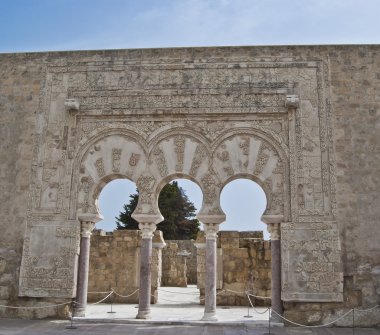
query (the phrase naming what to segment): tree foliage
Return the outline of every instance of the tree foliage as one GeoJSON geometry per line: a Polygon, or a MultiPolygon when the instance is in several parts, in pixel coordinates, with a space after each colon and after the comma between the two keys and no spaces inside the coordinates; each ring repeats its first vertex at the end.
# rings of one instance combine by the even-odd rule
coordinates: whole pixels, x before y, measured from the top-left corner
{"type": "MultiPolygon", "coordinates": [[[[159,208],[164,219],[164,221],[158,224],[156,228],[163,232],[164,239],[169,240],[174,240],[195,239],[198,232],[200,223],[195,217],[195,213],[196,209],[193,203],[189,201],[187,196],[182,188],[177,185],[179,184],[175,181],[163,187],[159,197],[158,202],[159,208]]],[[[138,202],[138,193],[137,193],[130,196],[130,202],[124,205],[123,210],[116,219],[117,229],[138,229],[138,222],[132,218],[132,214],[136,207],[138,202]]]]}

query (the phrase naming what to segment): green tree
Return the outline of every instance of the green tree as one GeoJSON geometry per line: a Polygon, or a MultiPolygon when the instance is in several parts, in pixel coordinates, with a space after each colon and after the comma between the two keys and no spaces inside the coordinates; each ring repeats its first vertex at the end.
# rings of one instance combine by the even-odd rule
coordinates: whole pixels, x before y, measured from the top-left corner
{"type": "MultiPolygon", "coordinates": [[[[169,240],[174,240],[195,239],[199,229],[200,223],[195,217],[195,213],[196,209],[193,203],[189,201],[187,196],[182,188],[177,185],[179,184],[175,181],[163,187],[159,196],[158,203],[160,211],[164,218],[164,221],[158,224],[156,228],[163,232],[164,239],[169,240]]],[[[132,218],[132,214],[136,207],[138,202],[138,193],[137,193],[130,196],[130,202],[124,205],[123,210],[116,219],[117,229],[138,229],[138,222],[132,218]]]]}

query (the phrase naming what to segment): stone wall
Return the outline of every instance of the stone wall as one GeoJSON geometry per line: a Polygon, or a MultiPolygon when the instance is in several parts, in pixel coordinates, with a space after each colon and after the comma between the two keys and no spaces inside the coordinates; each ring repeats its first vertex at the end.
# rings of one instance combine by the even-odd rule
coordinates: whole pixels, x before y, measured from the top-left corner
{"type": "MultiPolygon", "coordinates": [[[[100,147],[107,148],[104,158],[113,150],[113,144],[126,138],[123,134],[113,141],[90,145],[88,141],[106,130],[110,133],[122,128],[130,135],[134,130],[147,141],[174,128],[175,123],[182,122],[179,134],[192,130],[199,132],[199,136],[187,139],[185,144],[202,142],[207,148],[199,146],[197,153],[208,169],[209,162],[201,155],[210,151],[211,142],[225,136],[224,131],[234,128],[241,137],[222,144],[212,158],[224,163],[216,167],[224,182],[204,178],[215,189],[207,190],[207,201],[218,200],[216,187],[236,177],[244,176],[256,180],[259,175],[272,203],[281,208],[281,200],[275,190],[279,176],[290,177],[288,187],[281,195],[286,203],[285,223],[282,227],[283,245],[283,299],[285,303],[285,315],[299,322],[324,323],[353,307],[368,308],[380,302],[380,249],[378,229],[380,215],[379,196],[380,141],[379,136],[380,47],[376,45],[342,46],[224,47],[0,54],[0,229],[0,305],[34,306],[68,301],[75,297],[79,232],[76,207],[95,206],[96,197],[86,198],[91,179],[77,177],[83,167],[79,159],[85,144],[87,157],[98,155],[100,147]],[[249,143],[265,142],[258,134],[264,134],[289,148],[289,159],[274,179],[263,171],[266,159],[275,158],[273,147],[262,146],[261,163],[249,171],[240,172],[240,162],[227,159],[233,155],[222,148],[232,146],[235,153],[243,152],[249,143]],[[295,116],[284,107],[286,93],[299,95],[300,105],[295,116]],[[81,99],[82,114],[66,110],[64,103],[67,98],[81,99]],[[158,102],[144,95],[140,105],[133,95],[153,89],[163,93],[158,102]],[[206,89],[195,102],[189,98],[201,87],[206,89]],[[82,190],[78,205],[71,192],[78,187],[82,190]],[[112,99],[98,95],[112,91],[112,99]],[[319,261],[325,265],[319,271],[314,267],[319,261]],[[56,271],[56,262],[60,262],[62,270],[56,271]],[[327,250],[320,252],[322,246],[327,248],[328,258],[324,259],[327,250]],[[323,244],[327,237],[331,242],[329,246],[323,244]],[[304,254],[310,259],[303,265],[304,254]],[[302,243],[312,238],[316,243],[302,243]],[[191,119],[196,112],[198,119],[191,119]]],[[[44,317],[62,315],[66,312],[64,307],[40,309],[36,311],[1,309],[0,316],[25,317],[44,317]]],[[[137,180],[139,168],[133,169],[144,149],[139,149],[138,154],[122,162],[125,171],[129,165],[128,175],[137,180]]],[[[174,175],[176,166],[195,170],[201,166],[185,160],[188,155],[177,155],[184,158],[181,164],[174,163],[166,170],[174,175]]],[[[378,315],[368,315],[357,321],[362,325],[379,325],[378,315]]],[[[118,159],[104,164],[105,172],[118,169],[118,159]]],[[[98,171],[89,163],[93,177],[103,170],[99,160],[98,171]]],[[[159,149],[152,163],[163,162],[159,149]]],[[[164,167],[154,173],[167,177],[164,167]]],[[[218,210],[213,202],[207,210],[218,210]]],[[[102,188],[97,179],[95,192],[102,188]]]]}
{"type": "MultiPolygon", "coordinates": [[[[271,257],[270,241],[264,241],[262,232],[257,231],[253,232],[223,231],[218,232],[217,248],[217,260],[218,266],[217,271],[218,275],[217,280],[217,305],[231,306],[242,305],[246,306],[248,302],[245,291],[249,290],[254,295],[265,297],[271,297],[271,281],[270,277],[271,257]]],[[[196,241],[198,260],[198,287],[201,293],[201,302],[203,301],[204,295],[205,253],[205,244],[204,233],[200,232],[196,241]]],[[[270,304],[270,300],[258,299],[253,298],[252,301],[256,306],[266,306],[270,304]]]]}
{"type": "Polygon", "coordinates": [[[163,249],[162,258],[162,286],[183,287],[187,287],[187,258],[179,252],[181,251],[178,245],[175,241],[167,241],[167,248],[163,249]]]}
{"type": "Polygon", "coordinates": [[[176,286],[185,287],[188,285],[193,285],[197,283],[197,251],[193,240],[167,240],[167,247],[163,249],[162,254],[163,269],[162,278],[162,286],[176,286]]]}
{"type": "MultiPolygon", "coordinates": [[[[137,230],[116,230],[111,233],[106,233],[101,230],[96,230],[91,238],[90,259],[88,302],[95,302],[100,300],[105,297],[107,291],[113,290],[121,295],[130,297],[122,297],[115,295],[105,302],[138,303],[139,293],[131,294],[139,288],[139,275],[141,236],[141,231],[137,230]]],[[[152,297],[151,302],[155,303],[157,299],[157,289],[161,284],[162,263],[161,260],[161,250],[164,244],[161,231],[156,231],[153,240],[154,246],[152,256],[152,297]]]]}

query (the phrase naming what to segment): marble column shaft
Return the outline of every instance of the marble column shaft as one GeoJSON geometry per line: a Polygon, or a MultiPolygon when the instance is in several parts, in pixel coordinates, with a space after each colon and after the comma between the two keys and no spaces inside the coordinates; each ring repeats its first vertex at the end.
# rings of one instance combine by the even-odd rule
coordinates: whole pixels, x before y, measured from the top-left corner
{"type": "Polygon", "coordinates": [[[217,235],[219,224],[205,224],[206,248],[205,265],[206,269],[205,276],[205,308],[204,315],[202,320],[217,321],[216,310],[216,297],[217,263],[217,257],[216,253],[217,245],[217,235]]]}
{"type": "MultiPolygon", "coordinates": [[[[270,234],[271,240],[271,300],[272,310],[281,315],[283,314],[283,307],[281,297],[281,252],[280,229],[280,223],[268,223],[268,230],[270,234]]],[[[271,317],[275,320],[282,321],[274,312],[271,317]]]]}
{"type": "Polygon", "coordinates": [[[140,222],[139,227],[142,231],[142,238],[140,256],[140,275],[139,298],[139,306],[138,313],[136,317],[138,319],[148,319],[152,316],[150,315],[151,295],[151,273],[152,251],[152,240],[153,234],[156,228],[156,224],[141,224],[140,222]]]}
{"type": "Polygon", "coordinates": [[[87,304],[88,284],[89,265],[90,247],[90,241],[91,231],[94,229],[95,223],[86,221],[81,223],[81,231],[80,249],[78,269],[78,276],[77,293],[75,311],[75,316],[85,316],[86,308],[87,304]]]}
{"type": "Polygon", "coordinates": [[[271,240],[271,263],[272,285],[271,295],[272,305],[272,309],[282,316],[283,312],[283,309],[281,297],[281,253],[280,240],[271,240]]]}

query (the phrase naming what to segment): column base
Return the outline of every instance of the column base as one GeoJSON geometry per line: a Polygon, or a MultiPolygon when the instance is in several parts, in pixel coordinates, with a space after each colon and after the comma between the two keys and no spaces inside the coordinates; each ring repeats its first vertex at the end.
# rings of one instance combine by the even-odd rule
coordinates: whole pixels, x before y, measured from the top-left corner
{"type": "Polygon", "coordinates": [[[282,323],[283,325],[284,320],[280,317],[277,315],[273,313],[272,313],[270,317],[270,321],[273,323],[282,323]]]}
{"type": "Polygon", "coordinates": [[[137,315],[136,318],[137,319],[151,319],[151,311],[149,310],[145,310],[141,311],[139,310],[137,315]]]}
{"type": "Polygon", "coordinates": [[[201,320],[204,321],[218,321],[218,319],[216,313],[217,312],[205,312],[204,315],[201,320]]]}
{"type": "Polygon", "coordinates": [[[73,309],[73,316],[76,317],[85,317],[86,312],[86,308],[84,307],[77,307],[73,309]]]}

